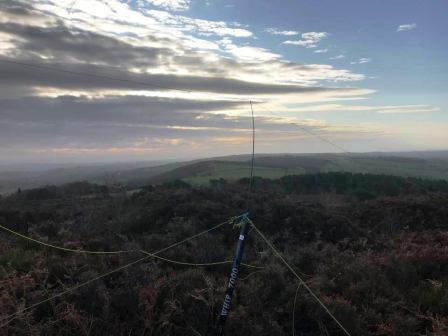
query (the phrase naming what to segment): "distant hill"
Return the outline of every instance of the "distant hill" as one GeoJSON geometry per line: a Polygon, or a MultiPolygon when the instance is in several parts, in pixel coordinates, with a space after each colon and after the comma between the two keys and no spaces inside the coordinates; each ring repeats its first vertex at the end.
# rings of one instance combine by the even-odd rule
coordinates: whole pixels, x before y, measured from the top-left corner
{"type": "MultiPolygon", "coordinates": [[[[346,172],[380,174],[448,180],[448,159],[425,159],[409,157],[381,156],[359,155],[352,156],[333,154],[318,154],[314,155],[304,155],[256,156],[254,163],[254,175],[266,178],[279,178],[283,176],[290,175],[324,172],[346,172]]],[[[191,183],[206,184],[213,179],[220,179],[235,180],[249,176],[250,161],[227,161],[213,160],[193,163],[164,172],[151,178],[151,183],[159,183],[177,179],[181,179],[191,183]]]]}
{"type": "Polygon", "coordinates": [[[81,166],[63,167],[44,170],[28,170],[0,171],[0,193],[7,193],[15,191],[19,188],[25,189],[34,188],[46,185],[60,185],[73,182],[84,181],[101,184],[110,184],[125,183],[130,180],[138,182],[140,178],[142,183],[146,183],[150,177],[175,168],[188,163],[171,163],[165,164],[146,162],[140,163],[108,164],[81,166]]]}
{"type": "MultiPolygon", "coordinates": [[[[87,181],[92,183],[113,185],[120,184],[130,188],[136,188],[149,184],[156,184],[178,179],[197,184],[208,184],[210,180],[223,178],[229,180],[235,180],[248,176],[251,156],[246,154],[163,164],[146,162],[122,164],[108,164],[61,168],[35,171],[0,171],[0,193],[7,193],[15,191],[19,188],[25,189],[48,185],[58,185],[80,181],[87,181]]],[[[383,174],[410,177],[416,177],[448,180],[448,152],[443,150],[438,152],[378,153],[342,154],[257,154],[255,158],[255,176],[267,178],[279,178],[286,175],[292,175],[323,172],[345,172],[383,174]]]]}

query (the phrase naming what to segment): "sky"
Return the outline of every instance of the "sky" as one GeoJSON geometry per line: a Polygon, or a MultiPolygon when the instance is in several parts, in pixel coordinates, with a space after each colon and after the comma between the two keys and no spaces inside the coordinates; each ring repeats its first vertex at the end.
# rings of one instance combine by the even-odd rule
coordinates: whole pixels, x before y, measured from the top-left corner
{"type": "Polygon", "coordinates": [[[270,153],[349,152],[436,150],[448,150],[448,63],[448,46],[446,42],[448,2],[444,0],[395,0],[391,1],[357,0],[226,0],[1,0],[0,5],[0,163],[59,162],[104,162],[183,159],[247,153],[251,150],[251,106],[255,116],[257,153],[270,153]]]}

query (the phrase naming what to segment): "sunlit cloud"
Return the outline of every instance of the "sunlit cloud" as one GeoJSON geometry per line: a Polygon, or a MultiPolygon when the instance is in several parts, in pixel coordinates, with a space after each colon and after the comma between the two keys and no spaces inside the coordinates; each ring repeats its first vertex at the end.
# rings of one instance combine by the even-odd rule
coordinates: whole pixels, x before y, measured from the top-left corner
{"type": "Polygon", "coordinates": [[[350,64],[354,65],[357,64],[361,64],[370,63],[371,61],[371,59],[369,58],[360,58],[359,60],[350,62],[350,64]]]}
{"type": "Polygon", "coordinates": [[[345,55],[341,54],[338,55],[333,57],[330,57],[330,60],[337,60],[345,58],[345,55]]]}
{"type": "Polygon", "coordinates": [[[301,39],[299,40],[288,40],[283,42],[283,44],[295,45],[302,46],[306,48],[316,48],[319,42],[330,35],[326,32],[307,32],[301,34],[301,39]]]}
{"type": "Polygon", "coordinates": [[[281,30],[274,28],[268,28],[264,30],[266,32],[273,35],[288,36],[295,36],[300,34],[300,32],[299,31],[291,30],[281,30]]]}
{"type": "Polygon", "coordinates": [[[398,26],[397,31],[400,32],[405,31],[412,30],[416,28],[417,28],[417,24],[415,23],[411,23],[413,24],[403,24],[398,26]]]}
{"type": "Polygon", "coordinates": [[[161,7],[169,10],[176,11],[184,11],[189,9],[191,4],[191,0],[138,0],[141,4],[145,2],[149,3],[153,5],[161,7]]]}
{"type": "MultiPolygon", "coordinates": [[[[341,101],[368,99],[376,90],[362,88],[364,74],[327,64],[292,62],[279,52],[259,44],[251,27],[239,23],[199,19],[171,12],[189,9],[190,1],[148,1],[134,8],[129,3],[116,0],[105,2],[97,0],[79,1],[69,16],[65,4],[55,0],[36,0],[31,3],[18,0],[0,4],[0,58],[22,64],[0,63],[0,152],[13,148],[18,155],[40,151],[57,155],[124,155],[129,152],[138,155],[185,153],[199,153],[211,143],[220,144],[230,150],[250,139],[250,100],[257,115],[257,130],[266,135],[264,143],[286,141],[300,137],[289,123],[298,123],[329,136],[346,132],[361,135],[376,129],[355,129],[347,125],[337,128],[317,118],[301,119],[299,115],[291,115],[309,107],[304,104],[334,105],[341,101]],[[262,108],[279,113],[280,118],[271,115],[262,108]],[[82,74],[99,75],[90,78],[82,74]]],[[[310,32],[301,34],[297,31],[272,29],[266,33],[282,36],[301,36],[293,44],[314,49],[329,34],[325,32],[310,32]]],[[[314,53],[326,53],[329,49],[317,49],[314,53]]]]}
{"type": "Polygon", "coordinates": [[[297,107],[293,107],[288,110],[290,112],[313,112],[350,111],[372,111],[378,113],[386,114],[403,113],[418,113],[435,112],[440,111],[439,107],[428,105],[392,105],[382,106],[360,105],[353,105],[331,104],[322,104],[320,105],[311,105],[298,108],[297,107]]]}
{"type": "Polygon", "coordinates": [[[440,111],[440,108],[426,105],[409,105],[405,106],[386,106],[382,107],[377,111],[378,113],[387,114],[392,114],[413,113],[434,112],[440,111]]]}

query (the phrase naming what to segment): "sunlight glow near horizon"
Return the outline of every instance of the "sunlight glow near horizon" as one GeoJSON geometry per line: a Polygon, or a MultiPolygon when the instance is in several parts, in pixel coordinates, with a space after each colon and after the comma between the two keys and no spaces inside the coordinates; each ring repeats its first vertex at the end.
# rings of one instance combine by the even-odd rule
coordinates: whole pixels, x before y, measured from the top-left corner
{"type": "Polygon", "coordinates": [[[436,1],[423,5],[417,0],[382,5],[349,0],[342,6],[326,0],[310,3],[286,1],[280,5],[269,1],[255,2],[164,0],[112,1],[88,0],[77,1],[69,14],[67,8],[73,1],[13,0],[0,4],[0,58],[35,65],[128,80],[129,83],[92,78],[0,62],[0,156],[2,162],[48,161],[74,162],[148,160],[201,157],[248,152],[250,141],[250,110],[248,101],[252,99],[257,120],[257,152],[338,152],[317,138],[293,128],[288,123],[299,123],[351,151],[447,150],[448,126],[446,94],[448,47],[441,42],[448,27],[442,15],[448,8],[445,1],[436,1]],[[182,89],[189,92],[144,87],[131,81],[182,89]],[[389,13],[378,26],[378,15],[385,11],[389,13]]]}

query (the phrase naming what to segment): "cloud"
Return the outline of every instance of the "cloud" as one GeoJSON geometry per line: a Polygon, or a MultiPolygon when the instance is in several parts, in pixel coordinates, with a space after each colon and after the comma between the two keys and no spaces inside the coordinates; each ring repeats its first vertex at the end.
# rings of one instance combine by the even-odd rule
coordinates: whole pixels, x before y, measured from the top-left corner
{"type": "Polygon", "coordinates": [[[167,9],[173,11],[184,11],[189,9],[191,4],[191,0],[140,0],[140,2],[145,1],[153,5],[167,9]]]}
{"type": "MultiPolygon", "coordinates": [[[[9,49],[3,51],[4,55],[17,60],[33,60],[38,64],[63,68],[91,72],[95,69],[110,76],[117,75],[117,68],[121,67],[119,72],[133,71],[122,76],[151,82],[155,80],[166,84],[171,78],[172,86],[181,85],[182,75],[193,83],[203,79],[208,84],[212,81],[220,82],[220,78],[244,80],[258,86],[263,82],[269,85],[282,84],[317,85],[319,80],[344,81],[359,80],[364,79],[362,75],[352,73],[325,65],[300,65],[281,60],[281,55],[273,53],[263,48],[237,45],[227,37],[212,46],[204,46],[196,40],[176,39],[155,35],[145,36],[137,40],[133,38],[96,33],[75,27],[68,28],[59,22],[44,27],[16,24],[8,21],[0,24],[0,31],[10,35],[14,42],[9,49]],[[232,57],[224,57],[209,50],[220,50],[232,57]],[[208,51],[195,52],[201,49],[208,51]]],[[[115,83],[112,88],[120,87],[115,83]]],[[[267,93],[263,88],[260,93],[267,93]]],[[[239,84],[235,88],[242,88],[239,84]]],[[[223,92],[227,91],[223,85],[223,92]]]]}
{"type": "MultiPolygon", "coordinates": [[[[160,11],[146,10],[139,12],[132,10],[125,4],[111,0],[105,8],[102,2],[98,0],[98,6],[102,6],[100,13],[105,15],[100,20],[97,16],[98,8],[84,7],[87,3],[81,2],[77,12],[73,13],[70,23],[70,30],[89,31],[93,30],[97,33],[130,44],[129,49],[145,47],[165,49],[165,53],[156,59],[160,63],[151,67],[151,72],[199,75],[208,75],[232,77],[257,82],[300,84],[301,85],[319,85],[319,81],[326,80],[334,82],[357,80],[361,80],[365,77],[360,74],[355,74],[343,69],[335,69],[325,65],[302,65],[282,60],[281,56],[263,48],[238,44],[230,40],[231,44],[226,44],[214,42],[209,39],[198,38],[186,33],[193,32],[200,34],[226,34],[234,32],[237,37],[253,34],[236,23],[232,23],[233,27],[225,22],[199,20],[160,11]],[[116,12],[120,12],[120,19],[116,19],[116,12]],[[236,32],[226,28],[243,30],[236,32]],[[223,58],[222,53],[228,54],[223,58]]],[[[54,5],[49,9],[57,14],[60,9],[58,3],[50,0],[54,5]]],[[[43,30],[48,34],[50,39],[53,32],[50,25],[46,24],[43,30]]],[[[16,45],[10,51],[25,49],[16,45]]],[[[147,71],[142,67],[136,67],[140,71],[147,71]]],[[[57,21],[57,27],[62,24],[57,21]]]]}
{"type": "Polygon", "coordinates": [[[427,105],[406,105],[402,106],[384,106],[377,110],[378,113],[385,114],[393,114],[414,113],[436,112],[440,110],[440,108],[427,105]]]}
{"type": "Polygon", "coordinates": [[[0,32],[15,36],[15,50],[11,51],[15,57],[28,59],[37,57],[35,55],[44,56],[45,59],[54,59],[61,63],[80,62],[80,61],[92,64],[114,64],[118,66],[131,62],[137,67],[146,66],[156,66],[158,57],[166,57],[171,54],[171,50],[160,47],[142,47],[132,46],[125,42],[117,39],[92,32],[78,29],[69,29],[64,26],[57,26],[53,29],[30,26],[20,25],[13,23],[0,23],[0,32]]]}
{"type": "MultiPolygon", "coordinates": [[[[108,97],[96,99],[66,96],[67,97],[48,98],[0,99],[0,149],[12,148],[18,151],[49,151],[69,153],[111,151],[147,151],[177,147],[189,146],[206,141],[211,138],[230,139],[236,137],[250,137],[251,118],[247,116],[229,116],[225,114],[226,109],[247,104],[247,102],[217,101],[200,101],[184,99],[165,99],[134,96],[120,97],[108,97]],[[210,110],[217,113],[210,114],[210,110]]],[[[297,133],[288,122],[294,122],[305,125],[311,129],[321,130],[325,133],[328,125],[315,120],[301,121],[295,118],[268,117],[258,115],[257,120],[257,130],[264,136],[297,133]]],[[[256,102],[254,108],[258,111],[256,102]]]]}
{"type": "MultiPolygon", "coordinates": [[[[173,88],[186,91],[209,92],[237,95],[284,94],[331,93],[335,94],[351,92],[356,95],[358,90],[354,88],[341,88],[304,86],[292,84],[280,84],[258,83],[222,77],[211,77],[164,74],[151,74],[124,72],[110,66],[79,64],[64,65],[56,62],[49,65],[55,69],[64,69],[64,71],[55,71],[48,67],[48,62],[38,62],[26,63],[33,66],[27,67],[25,63],[17,64],[2,62],[0,58],[0,71],[2,75],[0,79],[0,88],[15,87],[28,90],[31,94],[34,88],[49,88],[80,91],[91,90],[99,91],[104,90],[161,91],[159,90],[169,91],[173,88]]],[[[307,70],[305,67],[303,71],[305,76],[307,70]]],[[[310,68],[312,74],[314,69],[310,68]]]]}
{"type": "Polygon", "coordinates": [[[357,64],[361,64],[370,63],[371,61],[371,59],[369,58],[360,58],[359,60],[350,62],[350,64],[354,65],[357,64]]]}
{"type": "Polygon", "coordinates": [[[56,98],[42,97],[33,97],[17,99],[0,99],[0,116],[3,123],[29,123],[34,125],[43,124],[77,124],[81,123],[86,124],[115,125],[123,124],[132,125],[166,127],[173,127],[178,125],[196,127],[227,127],[230,123],[217,115],[207,113],[215,111],[223,111],[249,103],[244,101],[218,100],[196,100],[172,98],[168,98],[133,96],[111,96],[100,98],[90,99],[86,97],[60,96],[56,98]]]}
{"type": "Polygon", "coordinates": [[[235,45],[233,41],[228,38],[225,38],[219,42],[225,51],[230,54],[236,57],[236,59],[248,62],[261,62],[272,61],[280,59],[281,55],[273,53],[267,50],[267,49],[248,46],[239,46],[235,45]]]}
{"type": "Polygon", "coordinates": [[[246,29],[239,27],[231,27],[228,23],[220,21],[214,21],[199,19],[191,19],[191,18],[176,16],[178,17],[174,17],[174,20],[177,20],[179,24],[183,24],[187,26],[194,27],[194,29],[198,31],[200,35],[208,36],[213,34],[219,36],[230,36],[242,38],[245,37],[250,37],[254,34],[252,32],[246,29]]]}
{"type": "Polygon", "coordinates": [[[315,50],[314,53],[327,53],[328,51],[328,49],[317,49],[319,50],[315,50]]]}
{"type": "MultiPolygon", "coordinates": [[[[146,6],[132,7],[126,2],[115,0],[103,1],[97,0],[79,1],[69,17],[62,2],[55,0],[36,0],[31,3],[21,0],[10,0],[0,4],[0,154],[13,151],[16,157],[40,153],[81,157],[86,153],[95,153],[95,158],[120,152],[125,158],[127,153],[155,153],[172,156],[174,148],[182,148],[181,153],[197,151],[198,155],[209,155],[217,150],[214,140],[250,138],[247,100],[253,100],[255,108],[262,105],[286,112],[298,104],[330,102],[340,100],[363,98],[374,91],[350,86],[351,82],[362,81],[365,75],[326,64],[302,64],[285,60],[282,55],[255,44],[250,28],[239,23],[198,19],[161,10],[150,9],[146,6]]],[[[296,138],[286,118],[274,119],[259,114],[258,128],[267,134],[265,141],[296,138]]],[[[305,33],[300,36],[303,40],[319,42],[323,37],[321,33],[305,33]]],[[[314,123],[311,127],[322,127],[314,123]]]]}
{"type": "Polygon", "coordinates": [[[417,26],[416,22],[411,24],[403,24],[398,26],[397,30],[398,32],[412,30],[416,28],[417,26]]]}
{"type": "Polygon", "coordinates": [[[238,130],[242,131],[248,128],[249,118],[240,118],[236,121],[227,119],[222,115],[209,114],[210,111],[218,111],[242,104],[238,102],[218,101],[197,101],[174,99],[149,98],[134,96],[91,99],[81,97],[77,98],[68,96],[55,98],[40,98],[8,99],[0,100],[0,137],[1,147],[33,150],[71,148],[71,149],[132,148],[153,148],[166,147],[179,143],[169,143],[168,139],[183,139],[185,144],[194,139],[198,141],[212,135],[226,136],[238,130]]]}
{"type": "Polygon", "coordinates": [[[436,112],[440,110],[440,108],[434,106],[428,105],[394,105],[382,106],[360,105],[353,105],[331,104],[323,104],[321,105],[312,105],[299,108],[295,108],[291,109],[291,112],[321,112],[340,111],[344,112],[349,111],[357,111],[361,112],[366,111],[370,111],[383,114],[406,113],[417,113],[436,112]]]}
{"type": "Polygon", "coordinates": [[[345,58],[345,55],[341,54],[338,55],[333,57],[330,57],[331,60],[337,60],[345,58]]]}
{"type": "Polygon", "coordinates": [[[287,30],[279,30],[275,28],[268,28],[264,30],[266,32],[273,35],[290,36],[295,36],[300,34],[300,32],[299,31],[287,30]]]}
{"type": "Polygon", "coordinates": [[[305,33],[302,33],[301,38],[300,40],[288,40],[283,42],[283,44],[297,45],[302,46],[306,48],[316,48],[318,43],[323,39],[329,36],[329,33],[325,32],[309,32],[305,33]]]}

